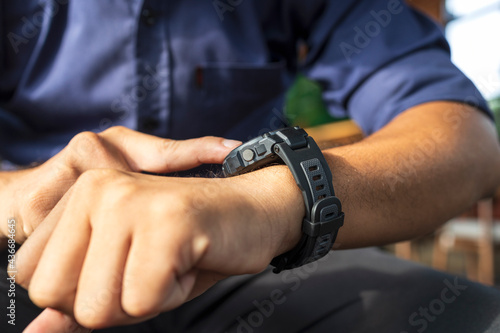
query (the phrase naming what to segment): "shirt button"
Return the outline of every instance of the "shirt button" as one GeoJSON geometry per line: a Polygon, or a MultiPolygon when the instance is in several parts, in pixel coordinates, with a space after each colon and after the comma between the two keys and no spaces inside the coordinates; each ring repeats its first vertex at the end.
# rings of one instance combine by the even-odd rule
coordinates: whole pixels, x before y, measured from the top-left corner
{"type": "Polygon", "coordinates": [[[147,8],[144,8],[141,13],[143,22],[147,25],[150,26],[154,25],[156,22],[156,20],[154,14],[152,10],[147,8]]]}
{"type": "Polygon", "coordinates": [[[155,130],[158,129],[158,128],[160,124],[158,120],[152,117],[146,117],[148,118],[144,118],[141,123],[142,127],[142,130],[146,132],[150,132],[155,130]]]}

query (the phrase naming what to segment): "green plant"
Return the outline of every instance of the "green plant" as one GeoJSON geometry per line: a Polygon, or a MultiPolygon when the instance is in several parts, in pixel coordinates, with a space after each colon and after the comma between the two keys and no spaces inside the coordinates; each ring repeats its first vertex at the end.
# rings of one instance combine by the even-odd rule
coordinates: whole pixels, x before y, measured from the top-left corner
{"type": "Polygon", "coordinates": [[[489,100],[489,105],[492,110],[495,117],[496,127],[500,138],[500,96],[496,98],[490,101],[489,100]]]}
{"type": "Polygon", "coordinates": [[[322,90],[319,84],[306,78],[302,75],[299,75],[290,89],[287,93],[285,105],[285,113],[290,123],[295,126],[308,127],[314,126],[346,119],[347,118],[334,118],[329,114],[322,97],[322,90]]]}

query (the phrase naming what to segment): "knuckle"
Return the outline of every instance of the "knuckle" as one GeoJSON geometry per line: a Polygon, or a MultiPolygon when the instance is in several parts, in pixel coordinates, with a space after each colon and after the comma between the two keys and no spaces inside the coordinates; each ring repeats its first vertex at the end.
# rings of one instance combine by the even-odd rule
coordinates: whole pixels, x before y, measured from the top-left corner
{"type": "Polygon", "coordinates": [[[92,156],[97,159],[101,158],[107,155],[106,152],[107,150],[98,134],[91,132],[81,132],[74,137],[70,142],[68,146],[69,150],[68,149],[70,160],[73,161],[79,161],[88,158],[88,156],[92,156]]]}
{"type": "Polygon", "coordinates": [[[138,185],[129,175],[121,171],[113,169],[91,169],[83,173],[78,180],[76,186],[77,187],[76,192],[85,197],[96,198],[106,198],[106,206],[115,209],[120,210],[132,201],[134,197],[137,193],[138,185]]]}
{"type": "Polygon", "coordinates": [[[172,152],[177,150],[179,145],[179,141],[170,139],[162,139],[159,141],[159,145],[158,148],[161,153],[163,153],[166,151],[172,152]]]}
{"type": "Polygon", "coordinates": [[[68,160],[67,156],[63,156],[62,158],[58,158],[51,163],[50,167],[52,172],[51,174],[52,178],[58,181],[67,182],[74,182],[77,178],[79,174],[78,170],[75,169],[68,160]]]}
{"type": "Polygon", "coordinates": [[[124,136],[120,133],[127,130],[124,128],[114,128],[107,130],[106,134],[102,133],[98,134],[91,132],[82,132],[78,134],[71,140],[69,145],[65,149],[64,160],[64,164],[80,173],[93,168],[113,168],[121,170],[131,170],[121,152],[108,140],[109,136],[124,136]]]}
{"type": "Polygon", "coordinates": [[[88,328],[97,329],[105,328],[110,325],[113,321],[113,316],[110,310],[100,308],[98,309],[95,307],[88,304],[76,304],[74,310],[74,314],[75,318],[79,324],[88,328]]]}
{"type": "Polygon", "coordinates": [[[123,313],[119,304],[119,298],[122,288],[122,279],[121,274],[116,272],[110,280],[103,285],[97,287],[94,285],[90,290],[83,286],[78,290],[75,301],[74,310],[74,314],[79,323],[87,327],[97,329],[111,326],[118,323],[123,313]]]}
{"type": "Polygon", "coordinates": [[[114,183],[112,188],[110,189],[111,193],[108,193],[107,197],[109,198],[108,203],[109,207],[112,207],[116,209],[122,209],[132,202],[134,197],[137,195],[138,189],[138,185],[133,182],[126,179],[122,179],[121,181],[114,183]]]}
{"type": "Polygon", "coordinates": [[[152,207],[158,211],[167,209],[168,213],[167,214],[172,216],[175,218],[185,219],[188,220],[189,214],[192,210],[196,208],[195,204],[199,201],[194,200],[200,198],[190,193],[185,193],[185,191],[178,191],[174,193],[169,193],[165,195],[166,200],[170,203],[168,206],[162,205],[162,203],[158,201],[158,202],[152,204],[152,207]]]}
{"type": "Polygon", "coordinates": [[[77,185],[84,186],[92,186],[100,182],[101,178],[106,179],[105,174],[107,173],[100,169],[93,169],[85,171],[81,174],[77,181],[77,185]]]}
{"type": "Polygon", "coordinates": [[[160,305],[155,302],[148,301],[145,297],[125,297],[122,301],[122,307],[125,313],[133,317],[137,317],[139,318],[144,317],[148,317],[156,314],[161,312],[160,305]]]}
{"type": "Polygon", "coordinates": [[[112,136],[119,135],[123,135],[128,131],[130,130],[123,126],[113,126],[101,132],[101,135],[105,136],[108,135],[112,136]]]}
{"type": "Polygon", "coordinates": [[[36,281],[32,281],[28,290],[29,297],[34,304],[41,308],[51,307],[56,308],[61,305],[61,299],[65,298],[58,294],[58,289],[53,287],[53,286],[48,284],[44,284],[44,286],[40,287],[36,283],[36,281]]]}
{"type": "Polygon", "coordinates": [[[163,157],[162,159],[162,163],[164,166],[165,170],[170,170],[172,166],[171,156],[174,156],[178,150],[179,146],[179,141],[175,140],[167,139],[162,139],[158,141],[157,151],[157,156],[159,156],[163,157]]]}
{"type": "Polygon", "coordinates": [[[81,132],[74,136],[70,143],[71,146],[75,146],[79,147],[83,145],[84,146],[92,146],[96,145],[100,143],[100,139],[98,134],[88,131],[84,131],[86,132],[81,132]]]}

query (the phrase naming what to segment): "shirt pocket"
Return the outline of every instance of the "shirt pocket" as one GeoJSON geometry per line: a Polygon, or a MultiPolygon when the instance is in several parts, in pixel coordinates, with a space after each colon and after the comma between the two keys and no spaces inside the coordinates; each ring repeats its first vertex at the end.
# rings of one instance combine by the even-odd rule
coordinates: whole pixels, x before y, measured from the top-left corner
{"type": "Polygon", "coordinates": [[[272,107],[268,109],[267,105],[284,94],[286,73],[284,61],[264,64],[204,63],[194,67],[191,75],[189,93],[187,98],[179,98],[179,104],[184,104],[183,112],[175,114],[173,134],[178,136],[223,135],[234,127],[246,122],[253,123],[252,119],[262,118],[273,111],[272,107]]]}
{"type": "Polygon", "coordinates": [[[248,112],[257,108],[270,100],[283,93],[285,85],[284,80],[285,67],[284,62],[276,62],[262,65],[244,64],[218,64],[210,63],[198,66],[195,70],[195,74],[196,86],[199,91],[200,99],[205,107],[215,107],[225,110],[231,109],[237,106],[241,109],[245,109],[248,112]]]}

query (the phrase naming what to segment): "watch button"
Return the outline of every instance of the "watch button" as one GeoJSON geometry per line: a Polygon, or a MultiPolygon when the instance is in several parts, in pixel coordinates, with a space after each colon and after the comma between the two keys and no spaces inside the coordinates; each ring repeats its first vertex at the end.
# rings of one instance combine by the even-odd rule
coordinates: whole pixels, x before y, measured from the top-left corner
{"type": "Polygon", "coordinates": [[[266,146],[262,144],[258,146],[257,146],[255,150],[256,150],[258,156],[264,155],[267,151],[266,147],[264,147],[266,146]]]}
{"type": "Polygon", "coordinates": [[[243,151],[242,156],[245,161],[249,162],[253,160],[255,156],[255,155],[254,151],[250,149],[247,149],[243,151]]]}

